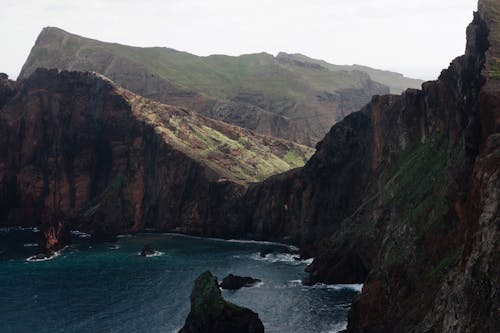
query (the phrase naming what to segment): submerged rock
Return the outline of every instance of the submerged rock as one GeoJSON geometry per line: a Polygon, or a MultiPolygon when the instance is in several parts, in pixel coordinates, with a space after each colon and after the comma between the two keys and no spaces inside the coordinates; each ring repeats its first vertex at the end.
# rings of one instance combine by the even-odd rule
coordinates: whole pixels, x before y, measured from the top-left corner
{"type": "Polygon", "coordinates": [[[260,333],[264,332],[264,327],[257,314],[249,309],[238,306],[228,302],[223,299],[216,279],[208,270],[196,278],[190,299],[191,301],[191,310],[187,318],[184,326],[178,333],[260,333]]]}
{"type": "Polygon", "coordinates": [[[273,250],[271,249],[265,248],[267,249],[262,249],[259,254],[260,254],[260,257],[263,258],[264,258],[269,254],[273,253],[273,250]]]}
{"type": "Polygon", "coordinates": [[[156,252],[152,245],[153,244],[145,244],[141,252],[141,256],[145,256],[154,255],[156,252]]]}
{"type": "Polygon", "coordinates": [[[223,289],[231,290],[235,290],[239,289],[243,287],[250,287],[255,285],[256,283],[261,282],[261,280],[250,277],[246,277],[238,276],[231,274],[230,274],[224,278],[222,282],[219,286],[223,289]]]}

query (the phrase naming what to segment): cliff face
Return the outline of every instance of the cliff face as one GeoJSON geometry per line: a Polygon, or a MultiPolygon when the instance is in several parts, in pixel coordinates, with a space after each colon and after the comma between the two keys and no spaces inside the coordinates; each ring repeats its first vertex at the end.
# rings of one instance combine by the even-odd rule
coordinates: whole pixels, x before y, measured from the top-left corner
{"type": "Polygon", "coordinates": [[[66,244],[70,228],[76,228],[103,237],[150,228],[224,237],[244,234],[243,225],[233,222],[237,201],[249,183],[300,165],[310,156],[310,149],[286,141],[259,136],[242,129],[199,116],[186,110],[155,103],[117,87],[107,79],[92,73],[39,70],[28,79],[16,83],[5,79],[0,80],[0,203],[1,226],[38,225],[42,231],[41,250],[49,252],[66,244]]]}
{"type": "Polygon", "coordinates": [[[252,130],[262,134],[277,137],[312,146],[322,138],[332,125],[351,112],[356,111],[368,102],[372,95],[389,93],[389,87],[374,80],[362,70],[347,70],[300,61],[293,61],[263,53],[234,57],[219,55],[200,57],[187,53],[165,48],[140,48],[102,42],[77,36],[56,28],[48,27],[41,32],[20,74],[19,79],[25,79],[39,67],[83,71],[95,71],[108,77],[121,86],[140,95],[166,104],[184,107],[211,118],[252,130]]]}
{"type": "Polygon", "coordinates": [[[400,96],[374,97],[366,107],[335,125],[317,147],[317,152],[304,168],[271,178],[250,188],[245,197],[250,217],[247,223],[265,234],[287,236],[315,254],[316,258],[308,270],[311,274],[311,282],[342,283],[365,282],[363,292],[354,303],[349,316],[348,332],[492,332],[500,326],[498,288],[500,277],[498,267],[500,224],[498,208],[499,196],[500,85],[498,72],[500,39],[500,5],[493,1],[480,1],[479,10],[467,31],[467,49],[465,55],[456,59],[437,81],[425,83],[422,90],[409,90],[400,96]]]}

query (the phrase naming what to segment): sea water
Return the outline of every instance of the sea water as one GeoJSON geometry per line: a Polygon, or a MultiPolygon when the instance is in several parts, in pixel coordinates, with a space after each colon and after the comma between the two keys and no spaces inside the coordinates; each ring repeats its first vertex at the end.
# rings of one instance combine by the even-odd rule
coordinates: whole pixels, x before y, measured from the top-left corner
{"type": "Polygon", "coordinates": [[[221,279],[229,273],[261,279],[262,283],[235,291],[223,291],[223,297],[236,304],[247,307],[258,313],[268,333],[316,333],[336,332],[345,328],[347,315],[352,299],[360,290],[360,285],[319,285],[311,287],[302,286],[299,281],[306,276],[304,269],[308,262],[295,260],[293,255],[282,253],[283,245],[193,238],[166,234],[144,234],[120,237],[116,243],[93,244],[85,234],[75,233],[73,244],[63,250],[54,259],[42,261],[26,260],[36,253],[37,234],[33,231],[20,229],[0,230],[0,332],[7,332],[168,332],[177,332],[182,325],[189,311],[189,297],[195,278],[208,269],[221,279]],[[157,251],[154,256],[142,257],[139,253],[145,244],[152,244],[157,251]],[[258,254],[263,248],[276,251],[263,258],[258,254]]]}

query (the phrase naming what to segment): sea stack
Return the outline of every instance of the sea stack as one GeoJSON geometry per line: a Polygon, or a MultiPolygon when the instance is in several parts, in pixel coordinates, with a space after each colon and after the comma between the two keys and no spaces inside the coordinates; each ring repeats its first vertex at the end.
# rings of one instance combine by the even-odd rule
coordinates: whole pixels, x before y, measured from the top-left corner
{"type": "Polygon", "coordinates": [[[257,313],[250,310],[225,301],[221,294],[216,277],[213,276],[211,272],[206,271],[197,278],[190,298],[191,302],[191,310],[187,318],[184,326],[178,333],[264,333],[264,327],[257,313]]]}

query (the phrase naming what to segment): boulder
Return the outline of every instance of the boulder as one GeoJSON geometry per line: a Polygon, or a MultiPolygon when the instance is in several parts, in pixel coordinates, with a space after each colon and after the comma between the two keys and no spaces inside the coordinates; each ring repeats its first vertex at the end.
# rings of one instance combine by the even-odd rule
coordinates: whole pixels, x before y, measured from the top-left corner
{"type": "Polygon", "coordinates": [[[261,281],[260,279],[256,279],[251,277],[246,277],[238,276],[231,274],[230,274],[224,278],[219,286],[223,289],[231,290],[235,290],[239,289],[243,287],[250,287],[261,281]]]}
{"type": "Polygon", "coordinates": [[[156,252],[152,245],[153,244],[148,244],[144,245],[142,250],[141,252],[141,256],[145,256],[154,255],[156,252]]]}

